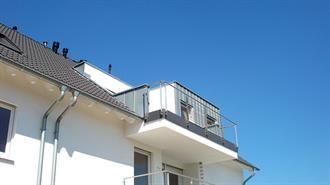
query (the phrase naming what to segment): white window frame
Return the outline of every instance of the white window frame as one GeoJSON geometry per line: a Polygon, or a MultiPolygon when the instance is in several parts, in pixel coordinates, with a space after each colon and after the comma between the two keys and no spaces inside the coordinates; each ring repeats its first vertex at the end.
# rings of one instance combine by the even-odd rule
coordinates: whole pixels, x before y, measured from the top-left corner
{"type": "Polygon", "coordinates": [[[10,104],[0,100],[0,107],[3,108],[7,109],[11,111],[9,123],[7,137],[7,141],[6,145],[5,152],[0,152],[0,158],[4,159],[11,160],[10,158],[11,150],[11,145],[14,134],[14,122],[16,106],[10,104]]]}
{"type": "MultiPolygon", "coordinates": [[[[167,164],[168,163],[163,163],[163,170],[168,171],[170,174],[172,171],[172,174],[178,176],[178,184],[182,185],[184,180],[183,175],[184,174],[184,170],[175,166],[167,164]],[[181,174],[183,176],[177,175],[177,174],[181,174]],[[174,173],[178,173],[176,174],[174,174],[174,173]]],[[[170,177],[168,173],[164,178],[166,178],[167,183],[168,182],[170,181],[170,177]]]]}
{"type": "Polygon", "coordinates": [[[184,116],[182,114],[182,107],[184,107],[186,109],[187,117],[188,120],[184,119],[188,122],[192,122],[196,121],[194,119],[194,107],[186,102],[186,101],[181,100],[180,107],[180,113],[182,118],[184,118],[184,116]]]}
{"type": "MultiPolygon", "coordinates": [[[[151,166],[152,168],[151,161],[151,152],[147,151],[137,147],[134,147],[134,154],[135,152],[143,155],[144,155],[148,157],[148,173],[151,173],[152,171],[151,166]]],[[[152,184],[152,177],[150,176],[148,176],[148,184],[152,184]]]]}
{"type": "Polygon", "coordinates": [[[217,125],[217,119],[207,114],[206,117],[206,125],[209,126],[213,126],[217,125]],[[210,121],[214,124],[209,124],[208,121],[210,121]]]}

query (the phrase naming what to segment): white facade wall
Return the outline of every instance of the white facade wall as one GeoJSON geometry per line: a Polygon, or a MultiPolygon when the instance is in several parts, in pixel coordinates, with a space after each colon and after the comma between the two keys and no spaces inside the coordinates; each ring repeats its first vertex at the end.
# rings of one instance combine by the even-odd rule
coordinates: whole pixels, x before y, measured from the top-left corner
{"type": "Polygon", "coordinates": [[[100,116],[96,113],[88,114],[88,110],[83,111],[79,103],[76,108],[69,113],[63,120],[63,124],[61,128],[59,147],[60,152],[58,156],[58,163],[57,184],[64,184],[121,184],[124,177],[132,176],[134,172],[133,170],[134,163],[133,159],[134,145],[130,141],[125,138],[123,131],[123,123],[116,118],[113,118],[114,115],[100,116]]]}
{"type": "MultiPolygon", "coordinates": [[[[163,155],[161,150],[127,139],[125,131],[128,124],[142,125],[139,123],[127,123],[122,116],[84,96],[80,96],[77,105],[68,112],[62,121],[60,133],[56,185],[77,184],[81,185],[100,184],[122,185],[124,177],[134,176],[134,151],[135,147],[151,152],[151,172],[157,172],[162,170],[162,162],[184,169],[184,174],[197,177],[198,160],[195,164],[183,164],[167,156],[163,155]]],[[[11,76],[6,66],[0,63],[0,100],[16,107],[14,125],[14,133],[11,144],[10,158],[0,158],[0,164],[1,184],[8,185],[36,185],[37,169],[39,152],[41,119],[45,111],[59,94],[55,86],[51,85],[45,81],[28,75],[24,72],[16,71],[17,76],[11,76]],[[31,83],[31,78],[35,83],[31,83]]],[[[241,169],[222,164],[205,165],[206,180],[215,183],[224,182],[237,185],[242,182],[243,173],[241,169]]],[[[49,117],[48,121],[43,179],[42,185],[50,185],[53,132],[55,119],[70,101],[71,94],[67,93],[65,98],[49,117]]],[[[167,86],[167,109],[175,113],[174,90],[167,86]]],[[[163,175],[153,175],[152,181],[156,184],[163,182],[163,175]]],[[[157,89],[150,92],[150,99],[157,99],[157,89]]],[[[159,110],[156,105],[151,104],[155,110],[159,110]]]]}
{"type": "MultiPolygon", "coordinates": [[[[126,138],[124,134],[124,122],[114,113],[105,114],[105,107],[94,103],[94,107],[88,107],[89,103],[89,99],[84,96],[79,97],[77,105],[69,111],[62,121],[60,132],[58,162],[56,184],[123,184],[123,177],[134,176],[134,143],[126,138]]],[[[45,111],[55,98],[59,95],[58,90],[51,92],[47,91],[44,84],[39,80],[34,85],[30,84],[27,76],[19,75],[12,77],[2,71],[0,81],[0,100],[16,106],[14,125],[14,135],[11,144],[10,158],[4,159],[0,159],[0,164],[1,184],[8,185],[29,185],[36,184],[37,170],[40,140],[39,141],[40,134],[41,120],[45,111]]],[[[65,98],[49,117],[45,151],[45,161],[43,177],[43,185],[50,184],[51,161],[52,155],[52,143],[54,123],[58,115],[70,101],[70,93],[67,93],[65,98]]]]}
{"type": "Polygon", "coordinates": [[[175,91],[174,87],[173,87],[169,85],[163,85],[160,91],[160,87],[152,89],[149,92],[149,112],[157,111],[158,110],[165,109],[173,113],[176,113],[175,91]]]}
{"type": "Polygon", "coordinates": [[[232,162],[220,162],[222,163],[210,164],[204,165],[204,176],[206,181],[215,183],[215,185],[242,185],[243,181],[243,173],[242,169],[237,166],[230,164],[232,162]]]}
{"type": "Polygon", "coordinates": [[[132,86],[105,72],[95,67],[90,64],[86,63],[82,64],[82,65],[77,67],[76,70],[102,87],[111,91],[115,93],[117,93],[133,88],[132,86]]]}
{"type": "Polygon", "coordinates": [[[188,164],[184,165],[184,175],[197,178],[198,179],[200,179],[199,169],[199,165],[198,163],[194,163],[192,164],[188,164]]]}
{"type": "Polygon", "coordinates": [[[42,114],[47,107],[48,102],[42,94],[37,94],[32,92],[29,87],[31,85],[26,78],[17,82],[16,79],[20,77],[7,78],[9,74],[3,69],[0,74],[0,100],[15,106],[14,131],[9,154],[9,158],[5,159],[0,159],[0,164],[1,184],[8,185],[31,184],[35,184],[36,180],[37,165],[39,142],[40,126],[42,114]]]}

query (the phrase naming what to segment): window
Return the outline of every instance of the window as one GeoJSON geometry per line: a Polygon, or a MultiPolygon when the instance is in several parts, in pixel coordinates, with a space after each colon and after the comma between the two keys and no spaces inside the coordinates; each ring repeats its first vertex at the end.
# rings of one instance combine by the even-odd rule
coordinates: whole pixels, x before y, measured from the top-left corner
{"type": "Polygon", "coordinates": [[[22,54],[22,51],[9,39],[4,35],[0,33],[0,45],[4,46],[5,47],[21,54],[22,54]]]}
{"type": "Polygon", "coordinates": [[[206,124],[207,122],[206,126],[207,130],[213,133],[222,137],[223,135],[222,128],[220,128],[219,121],[218,123],[217,119],[209,115],[207,115],[206,124]]]}
{"type": "MultiPolygon", "coordinates": [[[[149,152],[136,148],[135,147],[134,158],[134,176],[148,174],[150,171],[150,158],[151,154],[149,152]]],[[[148,185],[150,181],[150,177],[148,176],[143,176],[134,179],[134,184],[137,185],[148,185]]]]}
{"type": "Polygon", "coordinates": [[[216,123],[216,119],[208,115],[207,116],[207,126],[214,126],[216,123]]]}
{"type": "Polygon", "coordinates": [[[5,156],[9,151],[9,147],[12,135],[13,129],[13,123],[14,111],[14,107],[11,106],[7,104],[3,103],[0,102],[0,157],[3,156],[5,156]]]}
{"type": "Polygon", "coordinates": [[[193,107],[185,102],[183,101],[181,101],[181,117],[185,119],[183,120],[189,121],[193,121],[193,107]]]}
{"type": "Polygon", "coordinates": [[[168,176],[164,176],[165,179],[164,180],[166,183],[167,181],[169,185],[181,185],[185,184],[184,182],[183,173],[183,169],[178,168],[170,165],[166,164],[163,163],[163,170],[168,171],[169,171],[168,176]]]}
{"type": "Polygon", "coordinates": [[[189,119],[189,114],[187,106],[183,103],[181,103],[181,117],[183,117],[187,122],[189,119]]]}

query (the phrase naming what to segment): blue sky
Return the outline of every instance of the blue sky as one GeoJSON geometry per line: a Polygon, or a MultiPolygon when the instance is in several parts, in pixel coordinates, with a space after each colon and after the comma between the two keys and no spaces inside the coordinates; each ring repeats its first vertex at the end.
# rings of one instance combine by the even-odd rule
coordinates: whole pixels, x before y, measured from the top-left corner
{"type": "Polygon", "coordinates": [[[256,185],[330,185],[330,33],[330,1],[278,0],[199,0],[173,0],[99,1],[23,1],[2,1],[0,21],[10,26],[17,25],[20,31],[40,41],[47,40],[50,44],[54,40],[61,41],[61,46],[69,48],[69,56],[75,59],[85,59],[105,70],[110,62],[113,66],[113,74],[135,85],[163,80],[178,80],[219,106],[224,114],[240,123],[239,130],[240,154],[257,165],[262,169],[250,183],[256,185]]]}

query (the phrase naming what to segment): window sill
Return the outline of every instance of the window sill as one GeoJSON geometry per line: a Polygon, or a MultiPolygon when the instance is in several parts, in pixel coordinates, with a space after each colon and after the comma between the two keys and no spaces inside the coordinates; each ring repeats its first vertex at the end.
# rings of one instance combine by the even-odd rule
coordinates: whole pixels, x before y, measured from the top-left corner
{"type": "Polygon", "coordinates": [[[14,161],[12,158],[3,156],[0,156],[0,163],[8,163],[6,164],[14,165],[15,162],[14,161]]]}

